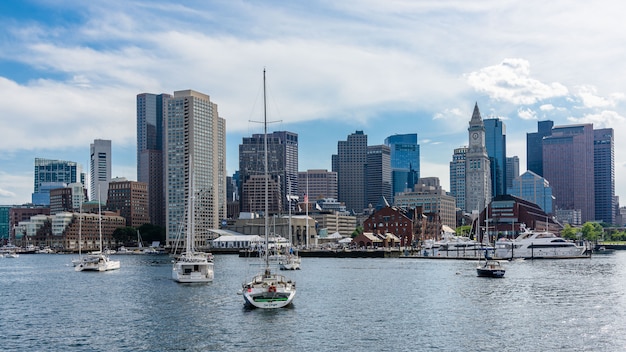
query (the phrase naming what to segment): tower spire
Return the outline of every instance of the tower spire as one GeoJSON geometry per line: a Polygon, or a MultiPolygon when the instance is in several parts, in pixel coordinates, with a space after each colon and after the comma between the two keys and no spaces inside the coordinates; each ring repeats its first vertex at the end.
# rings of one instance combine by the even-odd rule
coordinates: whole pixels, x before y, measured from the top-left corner
{"type": "Polygon", "coordinates": [[[470,124],[470,125],[473,123],[479,122],[482,120],[478,106],[476,101],[470,124]]]}

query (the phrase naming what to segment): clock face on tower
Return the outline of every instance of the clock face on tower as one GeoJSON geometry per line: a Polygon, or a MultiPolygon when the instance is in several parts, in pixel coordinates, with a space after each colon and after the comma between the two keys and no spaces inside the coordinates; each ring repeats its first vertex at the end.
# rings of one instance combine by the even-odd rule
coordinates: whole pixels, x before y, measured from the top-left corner
{"type": "Polygon", "coordinates": [[[473,140],[477,140],[479,136],[480,135],[476,132],[472,133],[472,138],[473,140]]]}

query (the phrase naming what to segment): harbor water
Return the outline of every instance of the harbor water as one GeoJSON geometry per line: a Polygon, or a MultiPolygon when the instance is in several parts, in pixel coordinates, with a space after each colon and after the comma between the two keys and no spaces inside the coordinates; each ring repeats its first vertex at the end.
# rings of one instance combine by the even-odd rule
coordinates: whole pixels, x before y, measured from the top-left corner
{"type": "Polygon", "coordinates": [[[182,285],[171,280],[171,260],[168,256],[118,255],[122,269],[108,272],[75,272],[70,263],[75,256],[42,254],[0,259],[1,351],[406,351],[626,351],[626,251],[582,259],[518,261],[507,262],[505,279],[477,278],[475,261],[395,258],[303,258],[302,271],[284,272],[297,282],[298,293],[291,308],[275,310],[246,310],[238,292],[242,283],[260,268],[251,266],[259,260],[229,255],[215,255],[215,281],[205,285],[182,285]]]}

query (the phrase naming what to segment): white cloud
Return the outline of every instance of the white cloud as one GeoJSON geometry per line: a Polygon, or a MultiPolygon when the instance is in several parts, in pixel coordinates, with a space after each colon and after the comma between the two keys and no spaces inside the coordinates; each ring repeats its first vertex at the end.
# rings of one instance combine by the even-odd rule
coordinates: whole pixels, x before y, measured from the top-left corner
{"type": "Polygon", "coordinates": [[[539,107],[539,109],[542,111],[551,111],[555,109],[555,107],[551,104],[544,104],[539,107]]]}
{"type": "Polygon", "coordinates": [[[508,58],[498,65],[490,66],[468,74],[465,76],[469,85],[479,92],[488,94],[490,98],[507,102],[519,105],[531,105],[545,99],[564,96],[568,94],[568,90],[564,85],[557,83],[545,84],[537,80],[530,77],[530,64],[528,60],[517,58],[508,58]]]}
{"type": "Polygon", "coordinates": [[[517,113],[518,115],[521,119],[526,120],[535,120],[537,119],[536,112],[533,110],[529,108],[525,108],[519,107],[517,113]]]}
{"type": "Polygon", "coordinates": [[[583,106],[585,108],[611,108],[615,107],[618,102],[624,100],[624,93],[614,93],[610,94],[608,98],[603,97],[597,94],[597,89],[595,86],[587,85],[576,86],[576,96],[582,100],[583,106]]]}
{"type": "Polygon", "coordinates": [[[610,128],[617,129],[621,130],[626,128],[626,118],[615,111],[604,110],[598,113],[590,113],[580,118],[571,117],[567,119],[572,123],[576,124],[581,123],[593,123],[594,128],[610,128]]]}

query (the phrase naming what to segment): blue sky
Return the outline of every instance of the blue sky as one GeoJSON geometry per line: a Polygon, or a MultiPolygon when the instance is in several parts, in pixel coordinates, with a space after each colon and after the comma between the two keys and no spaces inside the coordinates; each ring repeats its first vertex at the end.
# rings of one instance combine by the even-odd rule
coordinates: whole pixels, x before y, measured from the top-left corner
{"type": "Polygon", "coordinates": [[[626,112],[624,79],[626,75],[626,35],[622,22],[626,7],[621,1],[403,1],[346,0],[342,1],[134,1],[27,0],[0,1],[0,204],[22,204],[32,199],[34,157],[78,161],[88,171],[89,145],[95,139],[113,140],[113,175],[136,180],[136,95],[143,92],[166,93],[190,88],[210,95],[227,124],[227,166],[229,174],[237,170],[237,150],[243,136],[262,132],[261,125],[249,121],[262,119],[260,106],[263,67],[268,71],[269,119],[282,121],[271,125],[269,130],[288,130],[300,134],[300,169],[329,168],[338,143],[356,130],[364,130],[370,145],[381,144],[388,135],[417,132],[421,148],[421,175],[439,177],[445,189],[449,189],[448,165],[454,148],[467,144],[467,127],[476,101],[484,118],[501,117],[507,127],[507,155],[518,155],[522,173],[526,168],[526,133],[535,131],[539,120],[552,119],[556,125],[593,122],[595,128],[613,127],[616,139],[615,156],[616,194],[626,198],[626,112]]]}

